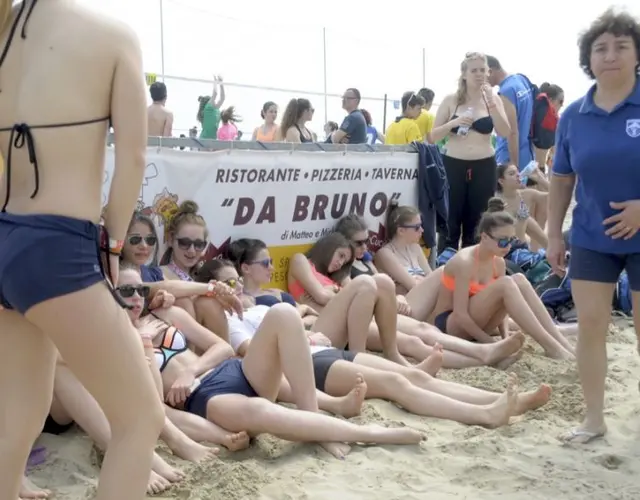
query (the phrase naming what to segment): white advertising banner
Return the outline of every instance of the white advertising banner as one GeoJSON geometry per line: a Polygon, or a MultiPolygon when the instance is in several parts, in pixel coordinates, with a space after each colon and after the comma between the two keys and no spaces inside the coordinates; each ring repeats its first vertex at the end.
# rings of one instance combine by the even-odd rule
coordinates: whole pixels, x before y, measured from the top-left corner
{"type": "MultiPolygon", "coordinates": [[[[371,245],[376,249],[383,231],[384,215],[390,199],[398,199],[401,204],[417,205],[417,154],[404,152],[384,153],[355,153],[244,151],[196,152],[148,148],[146,170],[137,208],[155,220],[160,235],[166,240],[166,224],[182,201],[192,200],[197,203],[209,229],[210,246],[206,255],[214,257],[232,240],[241,237],[261,238],[270,248],[275,266],[274,285],[280,285],[290,256],[295,252],[303,251],[334,226],[336,221],[344,215],[355,212],[363,216],[369,224],[371,245]]],[[[107,165],[103,194],[105,204],[114,166],[114,151],[110,147],[107,152],[107,165]]]]}

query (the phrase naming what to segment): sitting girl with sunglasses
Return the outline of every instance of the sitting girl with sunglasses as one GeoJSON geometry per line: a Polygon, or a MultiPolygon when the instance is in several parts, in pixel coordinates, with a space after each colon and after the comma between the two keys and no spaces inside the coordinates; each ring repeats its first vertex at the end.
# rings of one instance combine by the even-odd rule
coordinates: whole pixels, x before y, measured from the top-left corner
{"type": "Polygon", "coordinates": [[[448,334],[485,343],[492,343],[496,340],[492,336],[497,329],[503,338],[508,336],[508,315],[526,333],[542,346],[547,356],[557,359],[574,359],[574,348],[560,332],[529,282],[521,273],[506,277],[504,258],[515,239],[515,219],[507,212],[485,212],[478,226],[479,243],[461,250],[452,257],[444,267],[436,306],[429,321],[448,334]]]}
{"type": "MultiPolygon", "coordinates": [[[[418,415],[451,420],[465,424],[498,427],[507,423],[511,415],[518,415],[543,405],[549,400],[550,388],[544,385],[535,391],[518,395],[515,386],[515,378],[510,378],[508,391],[502,394],[480,390],[464,385],[437,379],[417,367],[405,367],[374,355],[341,350],[328,345],[321,346],[312,344],[311,348],[316,388],[332,396],[345,396],[354,385],[367,385],[363,389],[363,397],[384,399],[399,405],[408,411],[418,415]]],[[[231,344],[239,355],[244,355],[251,346],[256,332],[269,310],[266,306],[253,306],[246,311],[243,320],[234,317],[229,319],[231,344]]],[[[215,260],[205,264],[216,279],[237,284],[237,293],[241,293],[242,289],[237,270],[232,263],[224,260],[215,260]]]]}
{"type": "Polygon", "coordinates": [[[382,272],[390,276],[396,284],[398,295],[405,295],[422,282],[432,271],[420,245],[420,241],[423,233],[421,216],[417,208],[409,206],[400,206],[396,200],[390,200],[386,220],[386,235],[387,243],[377,251],[374,260],[376,267],[382,272]]]}
{"type": "MultiPolygon", "coordinates": [[[[330,452],[341,457],[346,453],[343,443],[350,442],[396,444],[417,444],[423,439],[419,432],[406,428],[397,429],[374,426],[361,426],[318,413],[318,408],[310,350],[305,331],[297,311],[289,304],[279,304],[272,307],[265,316],[243,360],[235,358],[232,347],[214,334],[201,326],[187,321],[188,315],[179,323],[180,329],[173,327],[159,331],[148,340],[152,346],[151,359],[159,368],[162,390],[165,401],[172,406],[213,422],[232,433],[246,432],[252,436],[267,432],[291,441],[319,442],[330,452]],[[283,375],[290,381],[292,399],[299,409],[290,409],[274,404],[279,391],[283,375]],[[203,351],[200,357],[186,346],[190,341],[203,351]]],[[[143,296],[148,292],[139,275],[134,269],[123,269],[119,276],[118,290],[125,303],[130,307],[130,318],[141,328],[154,318],[140,318],[145,305],[143,296]]]]}
{"type": "MultiPolygon", "coordinates": [[[[311,327],[318,316],[318,312],[304,304],[298,304],[290,293],[281,290],[265,287],[272,281],[273,267],[273,262],[266,244],[262,241],[257,239],[242,238],[231,242],[226,255],[227,259],[234,263],[242,284],[243,292],[240,296],[245,308],[257,305],[264,305],[270,307],[278,303],[284,302],[292,305],[297,308],[304,322],[306,327],[311,327]]],[[[207,280],[217,280],[211,274],[207,273],[207,280]]],[[[202,281],[203,274],[198,272],[198,280],[202,281]]],[[[235,286],[225,282],[233,288],[235,286]]]]}
{"type": "Polygon", "coordinates": [[[207,246],[207,231],[204,219],[197,214],[198,206],[193,202],[185,201],[168,223],[169,247],[163,257],[163,266],[159,267],[155,265],[158,249],[158,238],[153,222],[147,217],[139,213],[134,214],[123,250],[123,262],[134,266],[140,271],[143,281],[150,286],[152,298],[149,304],[149,309],[164,308],[157,312],[164,319],[171,321],[172,308],[167,310],[168,300],[175,300],[175,305],[185,310],[200,323],[223,338],[227,338],[227,326],[225,310],[242,314],[242,305],[228,287],[222,283],[195,283],[191,278],[191,273],[199,261],[207,246]]]}
{"type": "MultiPolygon", "coordinates": [[[[399,348],[402,353],[414,356],[422,356],[418,340],[406,340],[404,334],[418,338],[428,346],[434,347],[437,343],[444,347],[442,365],[446,368],[462,368],[498,364],[499,368],[504,368],[519,358],[516,354],[524,343],[524,337],[520,335],[494,344],[477,344],[443,334],[433,326],[406,316],[397,315],[397,328],[400,333],[398,340],[399,348]],[[411,341],[418,347],[411,351],[411,341]]],[[[273,268],[269,251],[265,243],[255,239],[238,239],[231,244],[229,253],[243,282],[244,291],[240,296],[245,307],[262,304],[268,306],[281,301],[293,301],[293,297],[285,292],[263,288],[271,282],[273,268]]],[[[318,310],[305,304],[295,304],[306,326],[315,331],[323,332],[335,327],[336,323],[343,321],[343,317],[336,317],[332,306],[318,310]]],[[[417,293],[424,288],[422,284],[412,290],[409,295],[416,311],[421,311],[424,303],[429,302],[428,309],[423,313],[425,317],[433,310],[438,295],[438,280],[434,281],[430,274],[428,280],[432,281],[429,290],[423,290],[424,296],[417,293]],[[428,292],[433,298],[425,297],[428,292]]],[[[217,279],[210,272],[201,278],[206,281],[217,279]]],[[[436,360],[426,361],[430,369],[436,364],[436,360]]],[[[374,322],[370,327],[377,336],[377,326],[374,322]]],[[[353,252],[357,255],[359,248],[355,247],[353,252]]],[[[198,271],[198,280],[204,267],[198,271]]],[[[367,342],[366,331],[362,341],[367,342]]]]}

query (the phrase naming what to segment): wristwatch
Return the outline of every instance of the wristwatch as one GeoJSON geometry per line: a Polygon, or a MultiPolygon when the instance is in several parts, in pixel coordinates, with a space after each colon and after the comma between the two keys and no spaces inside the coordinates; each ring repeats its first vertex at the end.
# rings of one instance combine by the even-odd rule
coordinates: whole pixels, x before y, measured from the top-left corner
{"type": "Polygon", "coordinates": [[[118,240],[111,238],[109,238],[109,253],[113,254],[114,255],[120,255],[122,252],[124,245],[124,240],[118,240]]]}

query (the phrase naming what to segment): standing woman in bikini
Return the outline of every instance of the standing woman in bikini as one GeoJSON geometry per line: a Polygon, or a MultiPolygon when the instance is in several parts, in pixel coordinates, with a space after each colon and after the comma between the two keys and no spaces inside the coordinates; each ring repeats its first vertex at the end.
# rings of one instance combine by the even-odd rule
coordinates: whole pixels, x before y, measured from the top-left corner
{"type": "Polygon", "coordinates": [[[438,301],[429,321],[445,333],[483,343],[495,343],[492,333],[497,329],[503,338],[508,336],[508,315],[512,318],[521,328],[543,347],[547,356],[557,359],[574,359],[574,349],[558,329],[529,282],[521,273],[506,277],[504,257],[508,253],[515,238],[515,222],[512,216],[506,212],[484,213],[478,226],[479,244],[461,250],[448,261],[444,268],[438,301]]]}
{"type": "Polygon", "coordinates": [[[448,236],[438,238],[438,254],[446,247],[458,249],[462,238],[462,248],[475,244],[476,228],[482,214],[486,209],[488,200],[494,195],[496,179],[496,167],[495,152],[491,142],[491,135],[494,129],[499,136],[506,137],[510,134],[510,126],[501,100],[495,96],[491,87],[487,82],[489,69],[485,55],[475,52],[466,53],[462,64],[457,93],[446,96],[438,109],[433,129],[430,134],[429,141],[434,144],[447,138],[446,150],[443,159],[450,188],[449,205],[448,236]]]}
{"type": "Polygon", "coordinates": [[[105,216],[111,282],[117,282],[118,258],[143,179],[147,134],[146,101],[141,52],[138,39],[130,28],[69,1],[25,1],[12,9],[11,0],[0,0],[0,46],[4,48],[0,61],[0,148],[7,164],[0,183],[0,304],[0,328],[4,350],[11,353],[0,365],[0,397],[11,404],[3,408],[0,430],[0,499],[17,499],[31,446],[42,429],[51,404],[57,348],[73,372],[99,403],[111,425],[112,435],[102,467],[96,498],[100,500],[138,500],[145,496],[154,448],[165,418],[143,351],[142,344],[101,267],[98,223],[100,219],[107,133],[110,119],[117,133],[115,173],[105,216]]]}

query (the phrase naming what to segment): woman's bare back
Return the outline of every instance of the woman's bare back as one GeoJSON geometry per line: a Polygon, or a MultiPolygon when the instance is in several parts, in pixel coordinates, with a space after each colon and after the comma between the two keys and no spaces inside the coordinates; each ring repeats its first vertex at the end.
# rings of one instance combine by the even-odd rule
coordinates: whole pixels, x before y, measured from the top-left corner
{"type": "Polygon", "coordinates": [[[139,45],[135,34],[126,26],[68,0],[27,0],[11,42],[8,37],[23,5],[16,6],[0,37],[0,50],[10,43],[6,57],[0,66],[0,149],[5,159],[5,168],[0,185],[0,206],[4,205],[7,195],[7,178],[10,172],[11,182],[7,211],[21,214],[46,213],[98,221],[101,209],[106,140],[110,119],[126,144],[139,144],[142,133],[146,141],[146,121],[144,88],[139,45]],[[40,185],[35,196],[36,183],[36,163],[40,185]],[[34,145],[35,156],[29,154],[29,141],[34,145]]]}

